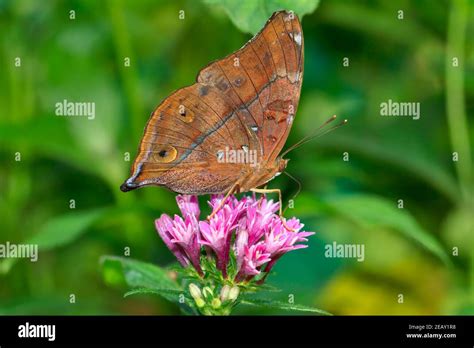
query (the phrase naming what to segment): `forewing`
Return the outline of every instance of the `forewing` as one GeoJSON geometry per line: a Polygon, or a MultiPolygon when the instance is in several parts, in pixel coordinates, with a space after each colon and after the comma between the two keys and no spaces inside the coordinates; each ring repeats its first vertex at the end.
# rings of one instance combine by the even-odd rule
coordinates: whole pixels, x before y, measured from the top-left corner
{"type": "Polygon", "coordinates": [[[200,71],[195,84],[178,90],[163,101],[153,113],[147,124],[130,177],[120,188],[125,191],[147,185],[163,185],[176,192],[190,194],[222,193],[227,191],[253,169],[248,166],[264,165],[275,160],[286,141],[298,104],[303,72],[303,41],[301,27],[297,16],[292,13],[283,11],[274,14],[259,34],[238,51],[209,65],[200,71]]]}

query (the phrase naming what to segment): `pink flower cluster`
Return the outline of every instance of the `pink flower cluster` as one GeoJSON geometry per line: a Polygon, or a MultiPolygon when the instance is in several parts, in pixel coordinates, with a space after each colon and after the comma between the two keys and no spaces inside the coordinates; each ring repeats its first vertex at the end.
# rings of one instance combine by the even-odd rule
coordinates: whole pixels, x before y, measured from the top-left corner
{"type": "MultiPolygon", "coordinates": [[[[200,211],[197,196],[178,195],[176,199],[183,217],[175,215],[173,219],[165,214],[155,221],[156,227],[160,236],[170,250],[184,267],[192,266],[202,275],[200,263],[201,251],[205,252],[208,256],[215,257],[217,267],[226,278],[230,256],[230,251],[234,250],[237,266],[236,281],[250,280],[263,272],[268,273],[279,258],[289,251],[307,247],[303,244],[297,244],[307,241],[307,237],[315,233],[300,231],[304,226],[295,217],[286,221],[286,227],[276,212],[279,208],[279,204],[267,199],[263,196],[258,199],[254,197],[244,197],[239,201],[235,196],[230,196],[225,203],[210,220],[199,221],[200,211]]],[[[218,207],[223,197],[219,195],[212,195],[209,203],[213,211],[218,207]]]]}

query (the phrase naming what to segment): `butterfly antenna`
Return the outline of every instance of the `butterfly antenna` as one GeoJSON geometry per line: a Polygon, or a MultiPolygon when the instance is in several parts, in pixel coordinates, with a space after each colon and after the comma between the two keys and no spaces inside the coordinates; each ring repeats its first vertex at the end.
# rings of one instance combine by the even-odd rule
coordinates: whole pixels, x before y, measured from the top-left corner
{"type": "MultiPolygon", "coordinates": [[[[292,198],[290,199],[294,201],[297,196],[298,196],[301,191],[302,186],[300,181],[293,176],[289,173],[286,171],[282,172],[289,177],[291,179],[297,183],[298,187],[297,191],[296,192],[292,197],[292,198]]],[[[286,204],[286,206],[283,211],[283,215],[285,213],[289,206],[289,204],[286,204]]]]}
{"type": "Polygon", "coordinates": [[[282,157],[291,151],[297,148],[314,139],[322,136],[348,123],[347,119],[345,119],[339,123],[329,128],[325,128],[327,125],[334,121],[337,117],[338,116],[334,115],[326,121],[320,126],[311,134],[305,137],[296,143],[291,146],[286,150],[282,153],[280,157],[282,157]]]}

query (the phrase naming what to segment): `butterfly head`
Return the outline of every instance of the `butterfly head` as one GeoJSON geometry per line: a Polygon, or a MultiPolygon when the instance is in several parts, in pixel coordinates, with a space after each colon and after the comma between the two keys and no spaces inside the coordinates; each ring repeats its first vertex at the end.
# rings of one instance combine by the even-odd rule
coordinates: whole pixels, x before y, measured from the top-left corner
{"type": "Polygon", "coordinates": [[[142,163],[135,163],[132,170],[132,176],[125,181],[120,187],[121,192],[126,192],[139,188],[139,187],[143,186],[143,180],[140,180],[139,177],[142,173],[142,169],[143,165],[142,163]]]}
{"type": "Polygon", "coordinates": [[[278,173],[283,173],[286,168],[289,161],[289,159],[284,159],[280,157],[277,158],[277,163],[278,173]]]}
{"type": "Polygon", "coordinates": [[[125,182],[120,186],[120,190],[123,192],[127,192],[133,190],[135,187],[136,189],[135,185],[125,182]]]}

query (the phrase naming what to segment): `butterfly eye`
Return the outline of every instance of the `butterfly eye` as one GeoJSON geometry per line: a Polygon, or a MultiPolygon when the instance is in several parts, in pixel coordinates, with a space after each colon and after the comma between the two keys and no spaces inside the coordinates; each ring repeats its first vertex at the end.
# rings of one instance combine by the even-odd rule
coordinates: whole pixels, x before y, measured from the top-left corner
{"type": "Polygon", "coordinates": [[[163,163],[167,163],[171,162],[175,159],[177,155],[177,151],[173,146],[169,145],[162,145],[162,146],[156,149],[154,158],[156,162],[163,163]]]}

